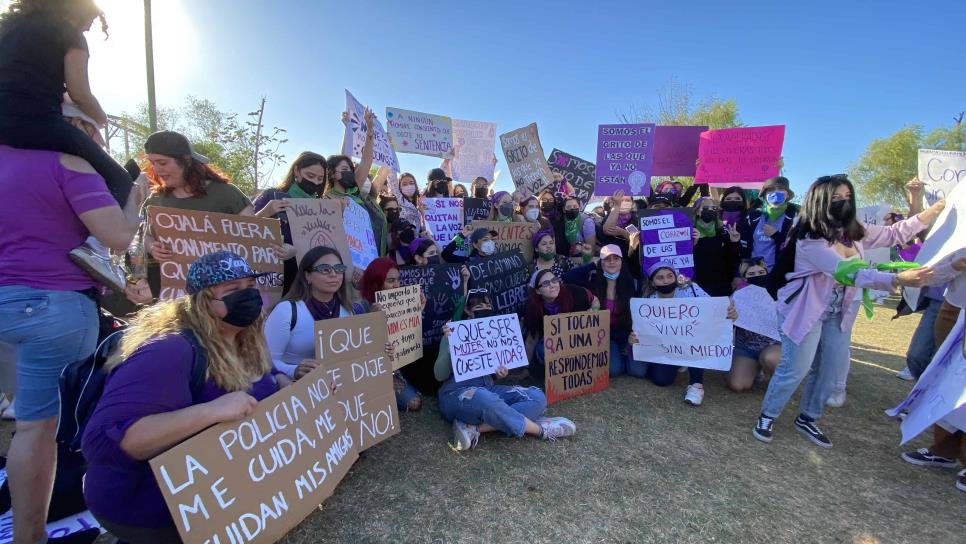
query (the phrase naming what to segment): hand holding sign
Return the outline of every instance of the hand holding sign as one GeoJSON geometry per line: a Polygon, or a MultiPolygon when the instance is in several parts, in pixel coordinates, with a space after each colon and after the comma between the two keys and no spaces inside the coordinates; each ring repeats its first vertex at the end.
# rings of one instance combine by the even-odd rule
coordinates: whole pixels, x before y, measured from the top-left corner
{"type": "Polygon", "coordinates": [[[459,382],[496,373],[501,366],[510,369],[528,365],[517,314],[507,314],[460,321],[448,324],[450,331],[447,335],[449,342],[449,348],[455,381],[459,382]]]}

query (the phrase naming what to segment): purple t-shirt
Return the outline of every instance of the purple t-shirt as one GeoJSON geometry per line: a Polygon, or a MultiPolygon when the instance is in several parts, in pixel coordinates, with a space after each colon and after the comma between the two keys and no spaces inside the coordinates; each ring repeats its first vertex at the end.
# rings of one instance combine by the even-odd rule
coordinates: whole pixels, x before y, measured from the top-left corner
{"type": "MultiPolygon", "coordinates": [[[[142,527],[165,527],[173,522],[148,462],[133,459],[121,449],[120,444],[127,430],[142,417],[178,410],[194,405],[189,384],[194,356],[191,344],[182,335],[169,335],[148,343],[137,350],[107,377],[103,393],[87,425],[82,440],[82,452],[88,463],[84,492],[87,506],[97,516],[118,524],[142,527]]],[[[267,374],[249,388],[249,393],[260,401],[278,390],[273,375],[267,374]]],[[[198,404],[220,397],[227,393],[209,379],[202,391],[198,404]]]]}
{"type": "Polygon", "coordinates": [[[82,244],[90,233],[78,217],[82,213],[116,204],[100,175],[70,171],[61,165],[59,152],[22,150],[0,145],[0,192],[4,194],[3,205],[7,213],[0,214],[0,286],[17,285],[38,289],[62,291],[87,289],[97,284],[86,272],[71,261],[68,255],[71,250],[82,244]]]}

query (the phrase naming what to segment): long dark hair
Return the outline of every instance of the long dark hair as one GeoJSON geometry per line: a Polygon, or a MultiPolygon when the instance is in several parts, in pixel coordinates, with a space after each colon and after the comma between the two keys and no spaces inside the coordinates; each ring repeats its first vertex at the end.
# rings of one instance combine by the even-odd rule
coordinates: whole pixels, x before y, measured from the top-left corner
{"type": "MultiPolygon", "coordinates": [[[[172,156],[165,155],[175,161],[183,170],[183,175],[185,183],[184,188],[194,196],[203,196],[207,194],[206,189],[207,182],[231,184],[231,179],[219,169],[216,166],[199,162],[190,155],[178,156],[172,156]]],[[[145,159],[142,169],[148,180],[153,193],[169,196],[174,190],[165,186],[163,182],[157,175],[151,163],[145,159]]]]}
{"type": "MultiPolygon", "coordinates": [[[[635,297],[637,293],[636,282],[625,261],[622,265],[619,275],[615,282],[615,319],[611,321],[611,327],[612,333],[617,332],[621,333],[621,339],[630,332],[632,320],[630,308],[630,299],[635,297]]],[[[607,298],[607,280],[604,276],[602,265],[602,259],[595,266],[590,276],[588,286],[591,294],[597,298],[603,306],[607,298]]]]}
{"type": "Polygon", "coordinates": [[[724,202],[725,197],[733,193],[737,194],[741,197],[742,207],[741,211],[744,212],[748,209],[748,201],[745,194],[744,189],[738,186],[730,186],[724,190],[721,194],[720,199],[720,203],[724,202]]]}
{"type": "Polygon", "coordinates": [[[404,199],[410,202],[414,206],[418,206],[418,199],[420,195],[420,191],[418,181],[414,175],[408,172],[403,172],[405,173],[400,174],[398,178],[400,193],[404,199]],[[412,196],[406,196],[401,190],[402,180],[407,177],[412,179],[414,183],[415,190],[412,196]]]}
{"type": "Polygon", "coordinates": [[[856,217],[856,202],[854,186],[845,174],[838,175],[819,177],[811,186],[805,196],[804,201],[795,230],[795,235],[793,239],[823,239],[831,244],[843,238],[849,241],[857,241],[862,240],[866,231],[856,217]],[[845,220],[840,222],[831,216],[830,208],[834,192],[843,185],[847,186],[850,192],[850,212],[845,220]]]}
{"type": "Polygon", "coordinates": [[[0,14],[0,25],[6,25],[9,21],[13,21],[24,15],[32,13],[43,12],[73,22],[77,20],[85,20],[89,18],[98,18],[101,24],[101,29],[107,39],[108,35],[108,23],[103,13],[93,0],[13,0],[4,13],[0,14]]]}
{"type": "MultiPolygon", "coordinates": [[[[313,265],[321,258],[327,255],[333,255],[337,257],[340,263],[344,264],[342,257],[337,250],[324,246],[316,246],[308,251],[301,260],[298,267],[297,274],[290,289],[282,299],[295,302],[301,301],[306,302],[312,298],[312,291],[306,279],[307,274],[312,272],[313,265]]],[[[349,283],[344,273],[342,284],[338,291],[341,306],[353,314],[352,301],[350,299],[349,283]]]]}
{"type": "Polygon", "coordinates": [[[294,160],[284,177],[276,187],[277,191],[287,192],[296,181],[295,176],[296,172],[302,169],[315,165],[321,165],[325,171],[324,181],[328,179],[328,170],[326,160],[322,155],[309,151],[303,151],[294,160]]]}
{"type": "Polygon", "coordinates": [[[350,157],[343,155],[331,155],[326,161],[326,178],[323,193],[328,193],[335,185],[336,181],[335,172],[340,163],[347,162],[350,168],[349,172],[353,177],[353,187],[355,183],[354,179],[356,166],[350,157]]]}

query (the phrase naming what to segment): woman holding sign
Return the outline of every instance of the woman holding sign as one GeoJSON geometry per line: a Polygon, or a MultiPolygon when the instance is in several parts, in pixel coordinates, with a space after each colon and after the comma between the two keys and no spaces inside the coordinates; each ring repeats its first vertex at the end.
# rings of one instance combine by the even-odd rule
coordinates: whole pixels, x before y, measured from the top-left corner
{"type": "MultiPolygon", "coordinates": [[[[753,386],[758,376],[772,376],[781,356],[781,343],[763,335],[736,326],[734,333],[734,346],[732,364],[727,380],[727,387],[734,392],[748,392],[753,386]]],[[[768,270],[762,258],[743,260],[739,267],[738,290],[751,286],[767,289],[768,270]]]]}
{"type": "MultiPolygon", "coordinates": [[[[679,284],[677,271],[670,263],[659,262],[652,265],[647,271],[648,282],[645,287],[644,298],[696,298],[709,296],[700,287],[689,281],[679,284]]],[[[663,387],[673,385],[680,368],[673,365],[652,363],[630,359],[627,364],[627,372],[632,376],[649,379],[656,385],[663,387]]],[[[693,406],[698,406],[703,403],[704,391],[703,386],[704,368],[689,368],[689,384],[684,398],[685,402],[693,406]]],[[[727,317],[732,321],[738,319],[733,303],[729,306],[727,317]]],[[[639,343],[637,335],[631,331],[628,342],[633,345],[639,343]]]]}
{"type": "MultiPolygon", "coordinates": [[[[753,435],[762,442],[772,442],[773,423],[804,379],[809,376],[801,398],[800,413],[794,422],[796,429],[815,444],[828,449],[833,444],[816,424],[831,394],[837,378],[848,366],[851,330],[859,308],[864,288],[892,291],[899,285],[921,286],[934,273],[930,267],[907,270],[895,275],[868,268],[861,260],[866,249],[891,246],[909,240],[932,223],[944,207],[944,200],[915,216],[888,227],[861,224],[857,219],[854,188],[845,175],[819,177],[808,190],[798,223],[789,234],[787,251],[794,251],[794,269],[786,275],[787,284],[778,291],[778,306],[782,344],[781,360],[770,382],[753,435]]],[[[780,261],[784,262],[791,257],[783,251],[780,261]]]]}
{"type": "Polygon", "coordinates": [[[599,309],[599,302],[586,288],[565,283],[550,269],[539,269],[533,273],[530,283],[531,288],[525,317],[528,332],[527,345],[534,346],[533,355],[528,365],[531,378],[543,383],[545,375],[544,316],[599,309]]]}
{"type": "MultiPolygon", "coordinates": [[[[449,444],[455,451],[464,451],[476,447],[481,433],[499,431],[509,436],[519,437],[530,435],[550,441],[575,434],[576,428],[571,420],[560,417],[542,417],[547,405],[543,391],[535,387],[510,386],[496,385],[494,379],[504,379],[508,373],[507,367],[499,367],[493,376],[485,376],[457,382],[452,375],[452,362],[450,357],[449,340],[453,330],[444,325],[444,335],[435,367],[436,380],[444,382],[439,391],[439,410],[444,419],[453,423],[453,444],[449,444]]],[[[494,315],[492,303],[485,289],[467,291],[466,302],[458,317],[465,319],[479,319],[494,315]]]]}
{"type": "Polygon", "coordinates": [[[100,523],[117,538],[133,544],[181,542],[148,460],[212,425],[248,417],[258,402],[277,391],[280,383],[272,371],[271,359],[262,332],[262,299],[255,285],[256,274],[242,257],[224,250],[201,257],[188,268],[186,296],[143,309],[134,319],[120,343],[120,350],[105,366],[110,371],[101,396],[83,434],[82,451],[88,463],[84,492],[87,505],[100,523]]]}

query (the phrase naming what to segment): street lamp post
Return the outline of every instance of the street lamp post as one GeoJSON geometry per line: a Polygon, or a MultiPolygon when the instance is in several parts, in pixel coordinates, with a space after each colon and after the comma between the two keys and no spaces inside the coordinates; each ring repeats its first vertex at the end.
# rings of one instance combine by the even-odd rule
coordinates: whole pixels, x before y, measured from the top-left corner
{"type": "Polygon", "coordinates": [[[151,0],[144,0],[144,5],[146,65],[148,96],[149,128],[152,133],[157,131],[157,109],[155,91],[153,54],[153,41],[151,11],[151,0]]]}

